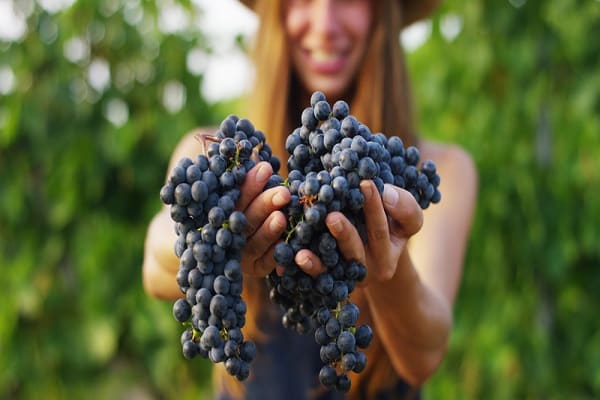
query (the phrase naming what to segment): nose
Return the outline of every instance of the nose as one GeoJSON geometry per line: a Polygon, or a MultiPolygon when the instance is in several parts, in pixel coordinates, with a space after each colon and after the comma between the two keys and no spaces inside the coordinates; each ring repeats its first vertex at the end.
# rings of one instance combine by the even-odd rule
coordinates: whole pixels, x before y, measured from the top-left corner
{"type": "Polygon", "coordinates": [[[336,8],[336,0],[314,0],[312,3],[312,25],[314,31],[324,36],[330,35],[338,30],[340,26],[336,8]]]}

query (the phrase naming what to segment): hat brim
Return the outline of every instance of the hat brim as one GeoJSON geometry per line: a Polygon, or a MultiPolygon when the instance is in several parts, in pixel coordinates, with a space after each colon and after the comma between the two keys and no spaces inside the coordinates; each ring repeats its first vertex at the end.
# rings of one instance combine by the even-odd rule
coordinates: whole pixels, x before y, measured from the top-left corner
{"type": "MultiPolygon", "coordinates": [[[[440,0],[423,0],[419,1],[415,0],[399,0],[403,8],[404,26],[407,26],[430,15],[440,4],[440,0]]],[[[244,5],[253,10],[256,0],[240,0],[244,5]]]]}

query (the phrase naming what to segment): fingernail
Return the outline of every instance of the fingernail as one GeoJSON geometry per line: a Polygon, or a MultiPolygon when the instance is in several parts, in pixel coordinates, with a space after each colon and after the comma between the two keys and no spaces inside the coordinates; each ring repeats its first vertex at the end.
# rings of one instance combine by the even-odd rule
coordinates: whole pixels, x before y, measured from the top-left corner
{"type": "Polygon", "coordinates": [[[266,181],[270,177],[271,173],[271,171],[267,164],[262,164],[258,166],[257,176],[256,174],[257,179],[261,181],[265,180],[266,181]]]}
{"type": "Polygon", "coordinates": [[[369,200],[372,197],[373,193],[371,184],[365,180],[363,180],[360,184],[361,190],[365,199],[365,200],[369,200]]]}
{"type": "Polygon", "coordinates": [[[285,205],[287,202],[287,200],[279,190],[273,197],[272,200],[272,204],[277,207],[285,205]]]}
{"type": "Polygon", "coordinates": [[[334,233],[338,233],[342,232],[343,228],[343,226],[341,220],[338,218],[332,218],[332,219],[329,223],[329,227],[333,234],[334,233]]]}
{"type": "Polygon", "coordinates": [[[284,226],[280,223],[279,218],[272,218],[272,219],[269,224],[269,228],[272,233],[279,233],[284,226]]]}
{"type": "Polygon", "coordinates": [[[301,257],[299,261],[299,265],[301,266],[303,270],[307,271],[312,269],[312,262],[309,257],[304,256],[306,257],[301,257]]]}
{"type": "Polygon", "coordinates": [[[397,204],[399,196],[398,192],[393,188],[388,185],[390,184],[386,184],[384,187],[383,196],[383,200],[386,205],[390,207],[394,207],[397,204]]]}

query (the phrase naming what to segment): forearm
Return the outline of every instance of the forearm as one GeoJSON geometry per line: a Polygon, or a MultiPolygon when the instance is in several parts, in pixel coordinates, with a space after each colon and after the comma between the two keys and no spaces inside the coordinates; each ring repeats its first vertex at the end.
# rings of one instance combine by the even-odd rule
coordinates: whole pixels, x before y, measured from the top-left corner
{"type": "Polygon", "coordinates": [[[414,386],[419,386],[434,372],[445,354],[452,322],[451,307],[445,299],[424,285],[413,267],[408,251],[404,251],[394,275],[390,280],[383,282],[372,279],[364,291],[373,320],[374,330],[381,340],[397,373],[414,386]]]}
{"type": "Polygon", "coordinates": [[[179,263],[174,251],[174,244],[176,237],[173,224],[166,208],[165,208],[154,217],[149,226],[145,242],[143,268],[143,282],[145,291],[152,296],[164,299],[173,299],[182,296],[175,278],[178,269],[179,263]]]}

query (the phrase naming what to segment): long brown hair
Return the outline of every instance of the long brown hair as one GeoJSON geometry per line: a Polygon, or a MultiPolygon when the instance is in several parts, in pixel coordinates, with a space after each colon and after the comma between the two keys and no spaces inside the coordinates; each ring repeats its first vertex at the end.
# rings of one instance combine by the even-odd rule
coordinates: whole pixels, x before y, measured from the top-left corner
{"type": "MultiPolygon", "coordinates": [[[[402,10],[398,0],[371,1],[374,21],[371,28],[368,50],[364,57],[362,65],[347,99],[352,114],[373,131],[401,137],[406,145],[416,144],[416,136],[413,129],[411,104],[407,73],[399,40],[399,35],[402,28],[402,10]]],[[[268,142],[282,162],[282,174],[286,173],[285,168],[287,157],[284,147],[286,136],[299,124],[301,111],[309,104],[298,104],[299,95],[305,94],[299,85],[291,64],[284,24],[285,0],[258,0],[254,8],[261,21],[255,39],[252,56],[255,68],[255,86],[248,98],[246,113],[256,126],[266,134],[268,142]]],[[[353,376],[352,388],[348,398],[372,398],[379,389],[393,384],[397,379],[388,356],[376,336],[367,352],[369,361],[366,371],[353,376]]],[[[263,280],[245,277],[243,295],[248,307],[244,336],[253,340],[264,340],[269,334],[260,330],[260,311],[265,309],[264,304],[269,301],[263,280]]],[[[221,364],[214,368],[213,384],[235,397],[243,397],[243,386],[234,378],[228,376],[221,364]]],[[[365,315],[360,323],[369,322],[368,309],[360,313],[365,315]]]]}

